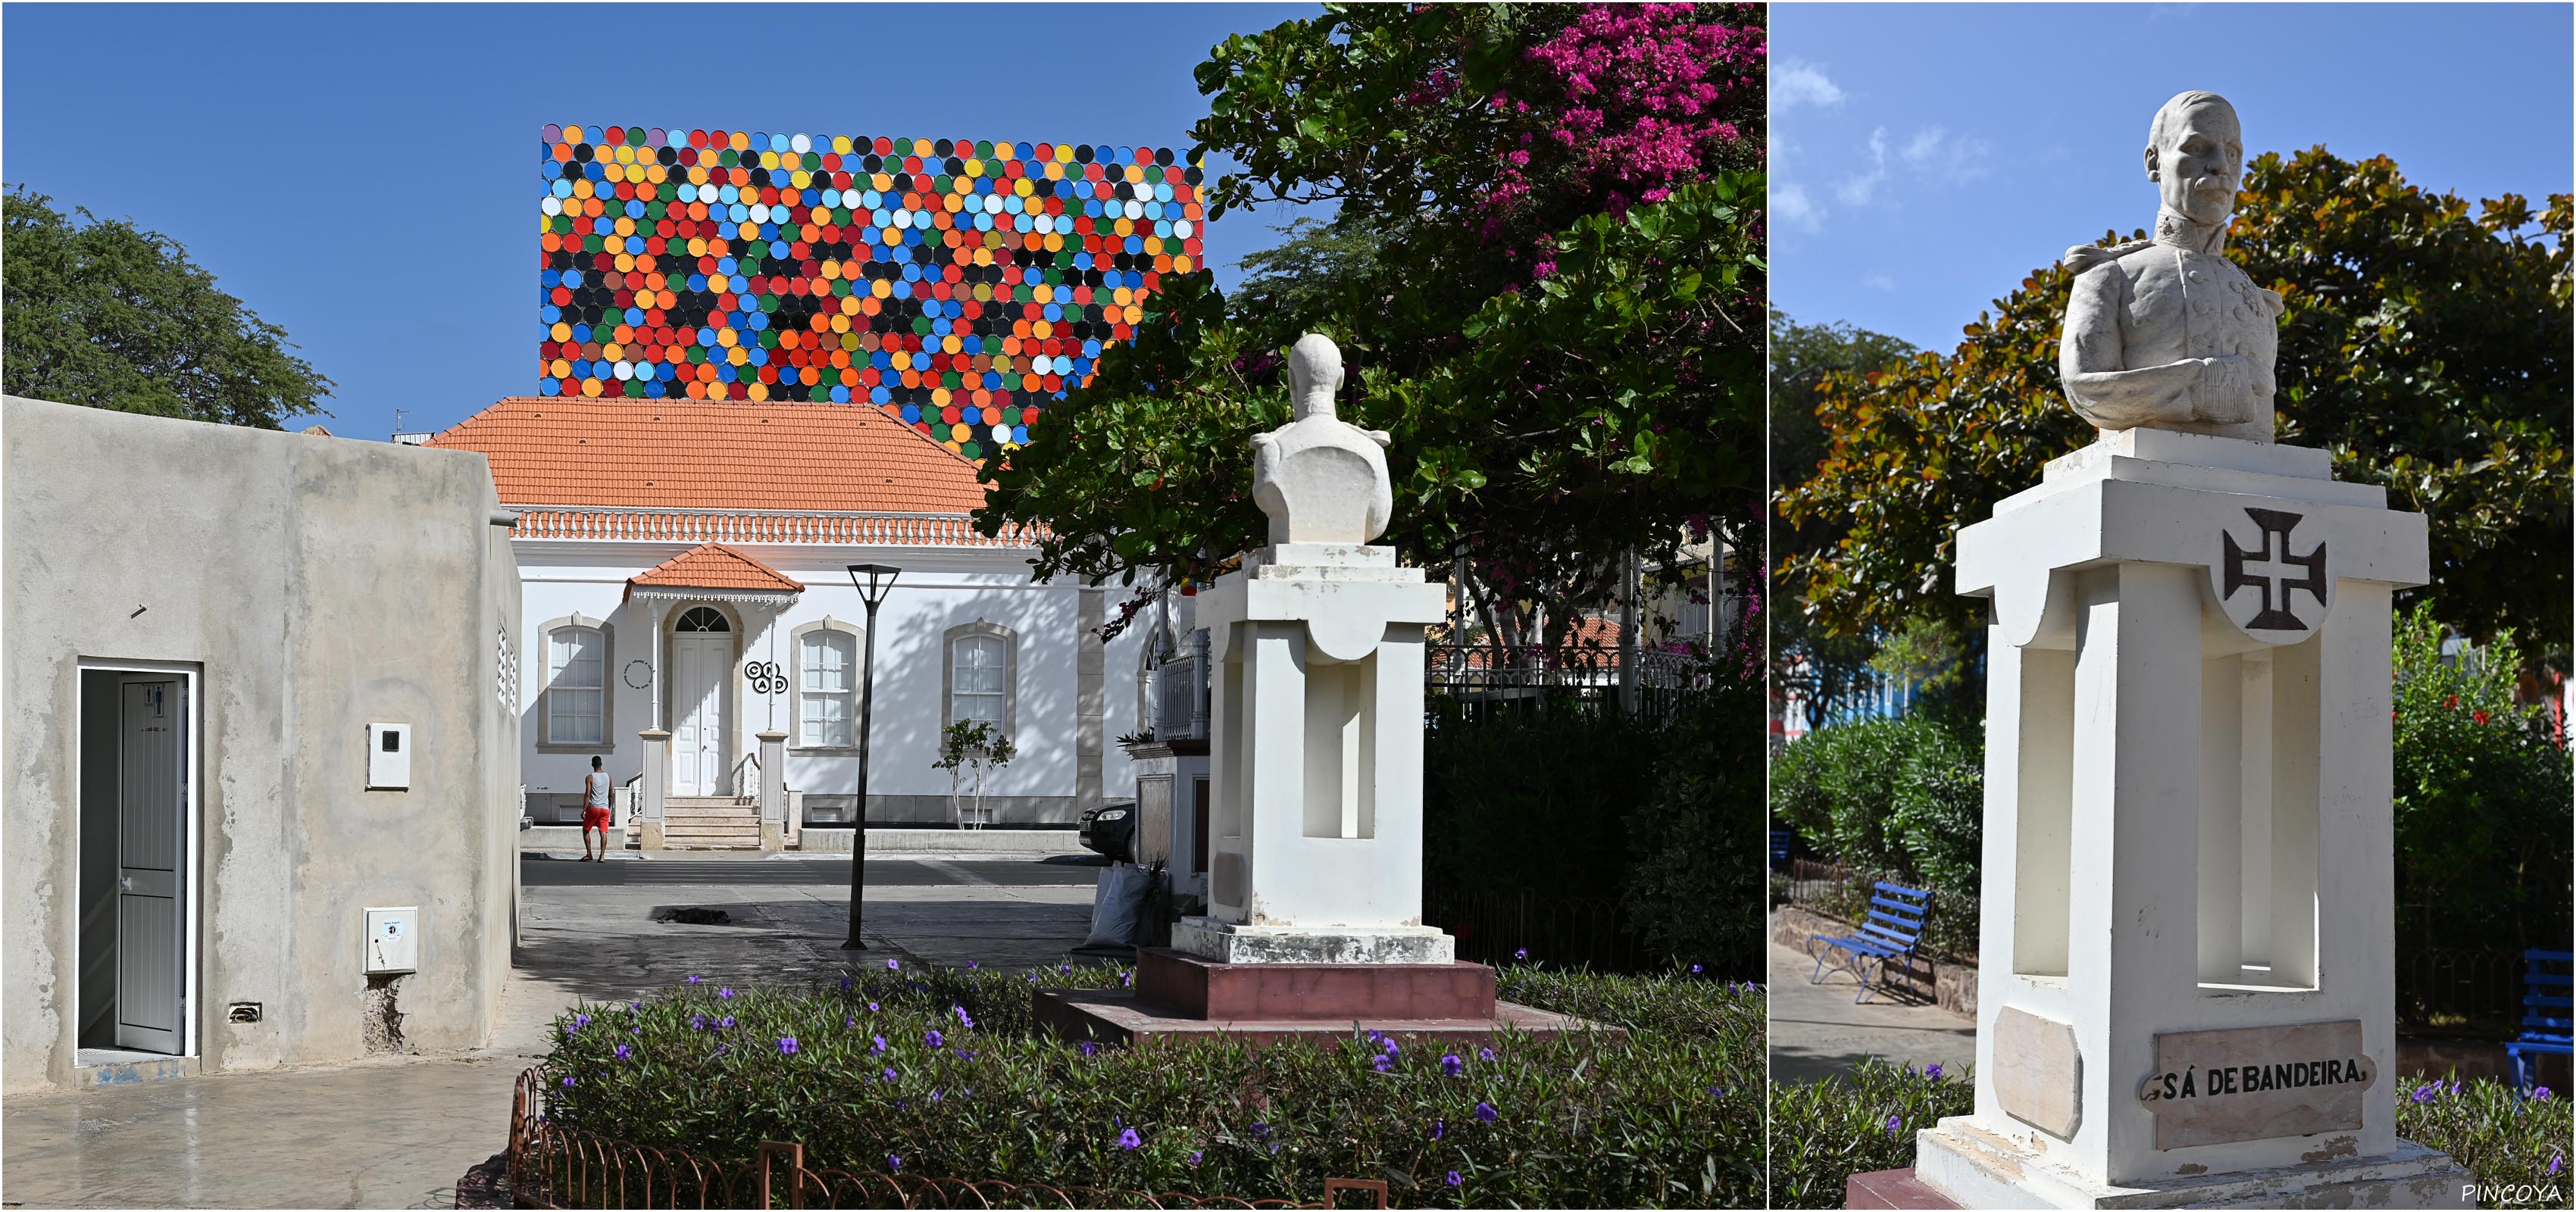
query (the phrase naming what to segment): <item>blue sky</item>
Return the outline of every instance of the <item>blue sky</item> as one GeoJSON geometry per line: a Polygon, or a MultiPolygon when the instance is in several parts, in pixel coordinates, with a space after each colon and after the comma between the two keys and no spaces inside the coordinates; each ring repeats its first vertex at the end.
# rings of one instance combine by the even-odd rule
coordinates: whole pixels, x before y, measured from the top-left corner
{"type": "Polygon", "coordinates": [[[2172,94],[2197,87],[2225,94],[2241,112],[2249,153],[2323,145],[2345,158],[2388,154],[2413,183],[2478,199],[2516,191],[2534,199],[2571,189],[2571,7],[2567,5],[1937,5],[1779,4],[1772,6],[1772,301],[1803,322],[1845,321],[1947,352],[1982,309],[2070,245],[2150,224],[2157,202],[2140,160],[2151,115],[2172,94]]]}
{"type": "MultiPolygon", "coordinates": [[[[505,395],[535,390],[537,136],[544,123],[633,123],[786,132],[1107,143],[1188,148],[1187,131],[1206,111],[1191,74],[1215,42],[1320,11],[1316,5],[499,5],[129,6],[8,4],[0,18],[0,178],[173,237],[338,385],[325,424],[344,436],[384,439],[402,408],[407,428],[444,428],[505,395]]],[[[1231,214],[1208,229],[1208,259],[1228,285],[1238,256],[1272,245],[1288,215],[1266,208],[1231,214]]]]}

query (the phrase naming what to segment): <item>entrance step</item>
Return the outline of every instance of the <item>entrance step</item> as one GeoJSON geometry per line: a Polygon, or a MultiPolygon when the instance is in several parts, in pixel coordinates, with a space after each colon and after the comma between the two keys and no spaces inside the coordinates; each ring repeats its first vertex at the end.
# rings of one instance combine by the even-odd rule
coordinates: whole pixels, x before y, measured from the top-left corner
{"type": "Polygon", "coordinates": [[[761,844],[761,826],[756,799],[748,797],[667,797],[664,804],[663,846],[667,849],[758,850],[761,844]]]}

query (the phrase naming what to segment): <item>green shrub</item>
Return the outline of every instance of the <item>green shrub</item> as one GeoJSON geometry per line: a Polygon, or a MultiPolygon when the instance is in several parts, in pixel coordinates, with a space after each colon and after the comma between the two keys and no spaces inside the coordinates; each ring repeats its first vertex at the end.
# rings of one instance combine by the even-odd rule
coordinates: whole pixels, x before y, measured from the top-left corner
{"type": "Polygon", "coordinates": [[[1671,727],[1665,760],[1652,794],[1632,814],[1628,829],[1635,855],[1626,877],[1624,900],[1631,920],[1643,923],[1647,944],[1675,963],[1699,963],[1720,974],[1750,976],[1760,972],[1765,922],[1760,911],[1764,865],[1762,810],[1764,767],[1759,688],[1729,681],[1687,703],[1671,727]]]}
{"type": "MultiPolygon", "coordinates": [[[[1615,898],[1620,894],[1632,856],[1628,833],[1630,811],[1651,798],[1668,743],[1665,728],[1594,705],[1567,700],[1546,703],[1544,709],[1498,710],[1471,717],[1450,713],[1425,734],[1424,841],[1426,880],[1434,885],[1563,897],[1615,898]]],[[[1434,699],[1435,713],[1449,705],[1434,699]]]]}
{"type": "MultiPolygon", "coordinates": [[[[1624,1043],[1507,1035],[1486,1052],[1353,1038],[1334,1048],[1224,1044],[1082,1050],[1034,1033],[1029,1012],[1033,978],[969,972],[878,972],[849,989],[731,991],[688,985],[640,1003],[579,1006],[558,1019],[556,1047],[543,1063],[555,1123],[649,1145],[682,1147],[716,1158],[748,1158],[762,1139],[802,1141],[812,1167],[903,1173],[1067,1186],[1315,1200],[1326,1177],[1387,1178],[1401,1206],[1742,1206],[1758,1199],[1762,1179],[1763,1002],[1757,990],[1684,975],[1611,978],[1512,966],[1499,975],[1505,995],[1526,1004],[1601,1017],[1630,1028],[1624,1043]]],[[[1046,984],[1097,987],[1127,980],[1127,973],[1085,968],[1044,977],[1046,984]]]]}
{"type": "MultiPolygon", "coordinates": [[[[2568,1153],[2576,1124],[2567,1097],[2544,1088],[2529,1099],[2517,1098],[2510,1084],[2489,1079],[2470,1081],[2421,1077],[2397,1087],[2396,1124],[2398,1137],[2440,1150],[2471,1171],[2481,1187],[2526,1187],[2557,1192],[2553,1206],[2568,1207],[2568,1153]]],[[[2481,1206],[2536,1206],[2532,1201],[2500,1202],[2489,1196],[2481,1206]]]]}
{"type": "Polygon", "coordinates": [[[2568,940],[2568,871],[2576,861],[2571,845],[2571,776],[2568,752],[2552,740],[2537,708],[2515,707],[2511,691],[2523,657],[2509,631],[2468,660],[2441,657],[2442,630],[2429,603],[2418,603],[2396,626],[2393,736],[2395,753],[2394,824],[2397,854],[2397,936],[2405,944],[2518,950],[2537,946],[2566,947],[2568,940]]]}
{"type": "MultiPolygon", "coordinates": [[[[1778,1085],[1772,1092],[1770,1206],[1777,1208],[1841,1208],[1850,1175],[1913,1166],[1916,1131],[1973,1110],[1973,1085],[1963,1073],[1930,1077],[1871,1058],[1853,1075],[1819,1083],[1778,1085]]],[[[2571,1134],[2576,1131],[2568,1099],[2554,1092],[2517,1100],[2508,1084],[2488,1079],[2467,1082],[2420,1077],[2397,1087],[2397,1136],[2447,1153],[2486,1187],[2553,1189],[2565,1207],[2571,1134]]]]}
{"type": "Polygon", "coordinates": [[[1916,1133],[1943,1118],[1972,1112],[1974,1088],[1964,1073],[1940,1073],[1936,1065],[1919,1072],[1870,1057],[1852,1074],[1817,1083],[1782,1083],[1773,1087],[1771,1099],[1770,1206],[1776,1208],[1842,1208],[1849,1175],[1912,1166],[1916,1133]]]}
{"type": "Polygon", "coordinates": [[[1772,764],[1771,799],[1774,820],[1798,831],[1814,848],[1854,866],[1891,873],[1965,894],[1973,902],[1981,845],[1983,752],[1981,724],[1937,712],[1825,727],[1788,746],[1772,764]]]}

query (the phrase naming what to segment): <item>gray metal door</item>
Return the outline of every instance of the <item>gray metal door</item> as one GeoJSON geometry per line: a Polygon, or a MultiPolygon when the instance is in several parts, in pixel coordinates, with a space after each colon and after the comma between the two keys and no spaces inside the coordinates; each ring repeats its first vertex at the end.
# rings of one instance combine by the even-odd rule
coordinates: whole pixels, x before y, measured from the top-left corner
{"type": "Polygon", "coordinates": [[[185,793],[187,742],[184,682],[177,678],[129,677],[121,681],[121,714],[117,775],[118,925],[117,1046],[175,1055],[185,1051],[185,793]]]}

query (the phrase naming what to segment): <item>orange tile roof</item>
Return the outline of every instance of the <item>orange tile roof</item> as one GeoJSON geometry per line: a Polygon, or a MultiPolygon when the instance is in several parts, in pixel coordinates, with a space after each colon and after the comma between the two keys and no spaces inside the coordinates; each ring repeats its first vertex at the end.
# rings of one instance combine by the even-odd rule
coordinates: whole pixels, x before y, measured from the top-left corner
{"type": "Polygon", "coordinates": [[[427,445],[486,454],[501,503],[520,506],[569,505],[616,508],[941,513],[965,513],[984,504],[973,463],[873,407],[827,404],[513,396],[434,436],[427,445]]]}
{"type": "Polygon", "coordinates": [[[722,544],[704,543],[629,579],[629,586],[663,586],[694,589],[722,589],[802,592],[805,586],[752,557],[722,544]]]}

